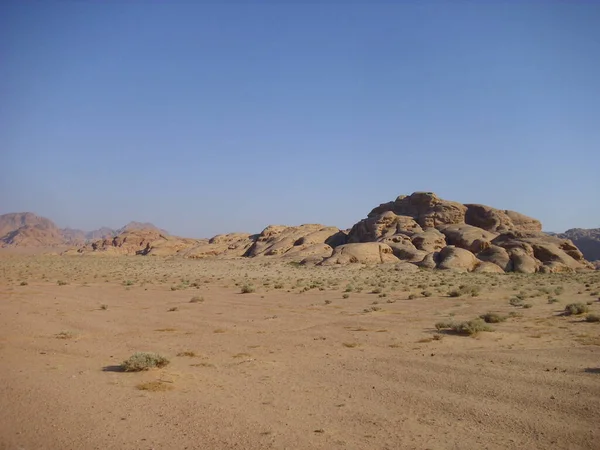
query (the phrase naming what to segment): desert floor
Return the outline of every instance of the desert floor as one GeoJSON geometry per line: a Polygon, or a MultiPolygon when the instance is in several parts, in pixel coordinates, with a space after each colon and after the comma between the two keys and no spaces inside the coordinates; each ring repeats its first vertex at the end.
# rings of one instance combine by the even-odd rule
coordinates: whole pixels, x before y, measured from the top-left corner
{"type": "Polygon", "coordinates": [[[53,256],[0,252],[0,443],[2,449],[536,449],[600,449],[600,323],[586,322],[586,315],[561,315],[567,303],[581,302],[594,314],[600,314],[600,272],[568,275],[461,274],[436,271],[398,272],[392,266],[304,267],[271,259],[198,261],[149,257],[53,256]],[[494,331],[465,336],[435,330],[436,322],[469,320],[491,311],[510,316],[505,322],[490,324],[494,331]],[[120,363],[136,351],[157,352],[171,359],[167,367],[134,373],[120,371],[120,363]]]}

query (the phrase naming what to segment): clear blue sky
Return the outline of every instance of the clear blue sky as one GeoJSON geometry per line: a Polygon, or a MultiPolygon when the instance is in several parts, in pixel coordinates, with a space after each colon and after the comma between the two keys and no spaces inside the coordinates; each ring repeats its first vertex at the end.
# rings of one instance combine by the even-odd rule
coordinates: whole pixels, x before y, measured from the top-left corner
{"type": "Polygon", "coordinates": [[[102,1],[36,2],[3,0],[0,6],[0,212],[32,211],[55,220],[59,226],[93,229],[103,225],[118,227],[131,220],[149,221],[178,235],[201,237],[232,231],[258,232],[268,224],[322,223],[346,228],[365,216],[375,205],[418,190],[434,191],[443,198],[516,210],[543,220],[545,230],[600,226],[600,2],[316,2],[253,2],[102,1]]]}

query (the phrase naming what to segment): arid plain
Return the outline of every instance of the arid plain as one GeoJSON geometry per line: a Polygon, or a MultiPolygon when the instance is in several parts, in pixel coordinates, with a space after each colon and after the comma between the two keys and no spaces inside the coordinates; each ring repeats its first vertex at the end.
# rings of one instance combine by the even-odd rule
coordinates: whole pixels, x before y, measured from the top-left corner
{"type": "Polygon", "coordinates": [[[396,264],[320,266],[303,266],[277,259],[254,258],[190,260],[177,258],[85,255],[59,256],[5,249],[0,252],[0,400],[0,449],[365,449],[596,449],[600,447],[600,323],[591,321],[600,314],[600,272],[562,273],[466,273],[422,269],[412,274],[397,270],[396,264]],[[167,366],[140,372],[123,372],[119,364],[137,351],[157,352],[170,360],[167,366]],[[445,327],[472,320],[491,312],[492,323],[477,321],[475,329],[459,327],[457,333],[445,327]],[[580,303],[587,313],[564,315],[566,305],[580,303]]]}

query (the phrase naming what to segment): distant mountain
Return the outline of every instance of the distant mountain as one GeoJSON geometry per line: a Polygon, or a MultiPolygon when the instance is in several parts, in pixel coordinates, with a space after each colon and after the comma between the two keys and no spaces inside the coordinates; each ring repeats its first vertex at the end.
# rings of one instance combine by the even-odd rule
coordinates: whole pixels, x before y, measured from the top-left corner
{"type": "Polygon", "coordinates": [[[51,220],[34,214],[30,212],[0,214],[0,247],[14,246],[39,247],[65,245],[81,245],[90,241],[115,237],[126,231],[139,230],[151,230],[168,236],[166,231],[159,228],[150,223],[132,222],[116,230],[106,227],[87,232],[83,230],[68,228],[60,229],[51,220]]]}
{"type": "Polygon", "coordinates": [[[41,217],[29,212],[22,213],[13,213],[0,215],[0,246],[16,246],[31,247],[52,246],[65,244],[66,240],[61,231],[51,220],[41,217]]]}
{"type": "Polygon", "coordinates": [[[150,223],[145,223],[132,221],[123,227],[115,231],[115,236],[120,234],[126,231],[140,230],[144,229],[145,230],[154,230],[159,232],[163,234],[170,234],[165,230],[161,229],[150,223]]]}
{"type": "Polygon", "coordinates": [[[563,233],[556,234],[557,237],[564,239],[570,239],[580,250],[588,261],[596,261],[600,260],[600,228],[588,229],[575,228],[567,230],[563,233]]]}

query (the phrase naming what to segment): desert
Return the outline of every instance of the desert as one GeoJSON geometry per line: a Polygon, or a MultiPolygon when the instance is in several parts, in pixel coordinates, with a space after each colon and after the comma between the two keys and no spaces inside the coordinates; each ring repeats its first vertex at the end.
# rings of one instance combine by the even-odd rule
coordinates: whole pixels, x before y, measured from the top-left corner
{"type": "Polygon", "coordinates": [[[498,449],[598,449],[600,347],[600,275],[570,240],[542,233],[540,223],[521,214],[448,202],[431,193],[415,193],[376,208],[348,231],[319,225],[271,226],[257,234],[239,234],[202,240],[175,238],[156,227],[124,229],[114,236],[74,244],[44,218],[25,224],[10,215],[8,236],[36,236],[36,245],[21,245],[31,239],[6,240],[0,252],[1,332],[2,448],[71,449],[315,448],[498,449]]]}

